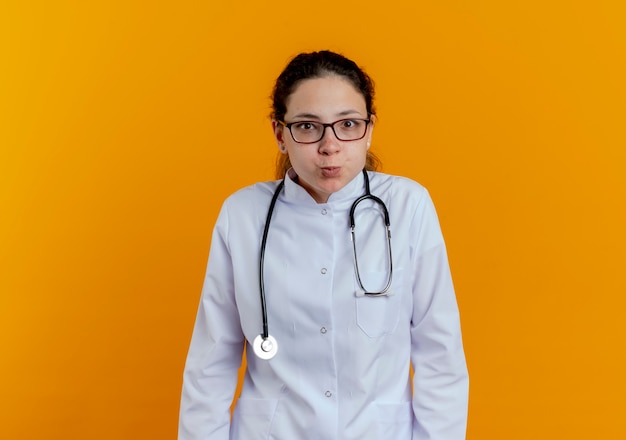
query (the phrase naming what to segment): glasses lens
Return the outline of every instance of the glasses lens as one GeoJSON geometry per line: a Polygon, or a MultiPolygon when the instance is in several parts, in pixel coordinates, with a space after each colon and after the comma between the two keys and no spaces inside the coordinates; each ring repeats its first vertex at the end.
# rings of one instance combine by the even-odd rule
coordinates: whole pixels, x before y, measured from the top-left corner
{"type": "Polygon", "coordinates": [[[323,137],[323,133],[324,129],[323,125],[315,122],[302,121],[291,125],[291,132],[295,141],[305,143],[313,143],[319,141],[323,137]]]}
{"type": "Polygon", "coordinates": [[[367,127],[367,121],[360,119],[343,119],[345,120],[336,121],[333,125],[333,129],[338,139],[341,140],[347,141],[360,139],[364,137],[367,127]]]}

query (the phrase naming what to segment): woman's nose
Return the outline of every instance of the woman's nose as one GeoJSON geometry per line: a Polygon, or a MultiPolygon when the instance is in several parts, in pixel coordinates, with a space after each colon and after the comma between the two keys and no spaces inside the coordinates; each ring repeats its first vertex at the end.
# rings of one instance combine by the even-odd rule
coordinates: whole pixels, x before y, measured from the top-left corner
{"type": "Polygon", "coordinates": [[[324,128],[323,138],[320,141],[320,145],[319,149],[320,153],[327,154],[331,154],[337,151],[340,147],[340,142],[337,138],[331,126],[328,126],[324,128]]]}

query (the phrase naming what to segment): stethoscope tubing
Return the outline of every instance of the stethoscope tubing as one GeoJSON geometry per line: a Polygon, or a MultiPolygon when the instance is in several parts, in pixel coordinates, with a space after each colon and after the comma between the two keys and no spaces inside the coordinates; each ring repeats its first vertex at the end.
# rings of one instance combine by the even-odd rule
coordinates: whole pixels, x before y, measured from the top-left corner
{"type": "Polygon", "coordinates": [[[269,336],[266,300],[264,285],[264,262],[265,252],[270,223],[276,202],[281,191],[284,186],[285,181],[282,180],[275,191],[269,207],[263,233],[260,252],[259,265],[259,278],[260,288],[261,306],[263,318],[263,329],[262,336],[265,341],[269,336]]]}

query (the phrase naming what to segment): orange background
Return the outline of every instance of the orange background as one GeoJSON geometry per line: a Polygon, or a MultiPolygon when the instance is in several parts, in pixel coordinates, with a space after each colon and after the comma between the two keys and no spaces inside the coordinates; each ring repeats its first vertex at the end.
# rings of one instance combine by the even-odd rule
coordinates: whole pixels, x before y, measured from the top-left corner
{"type": "Polygon", "coordinates": [[[373,144],[389,173],[407,175],[426,185],[434,196],[447,242],[460,305],[471,383],[468,439],[626,439],[625,404],[626,208],[626,4],[622,1],[424,1],[382,2],[321,0],[311,3],[210,0],[170,2],[97,1],[25,2],[8,0],[0,10],[0,439],[175,439],[182,372],[200,292],[213,223],[224,197],[245,185],[272,178],[275,150],[267,115],[272,82],[292,54],[327,47],[356,59],[377,80],[379,120],[373,144]]]}

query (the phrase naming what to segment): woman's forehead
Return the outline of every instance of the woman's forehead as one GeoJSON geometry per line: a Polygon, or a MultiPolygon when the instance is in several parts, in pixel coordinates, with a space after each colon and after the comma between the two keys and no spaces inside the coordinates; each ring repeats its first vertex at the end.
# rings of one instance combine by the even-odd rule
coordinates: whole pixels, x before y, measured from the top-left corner
{"type": "Polygon", "coordinates": [[[291,116],[297,115],[314,117],[349,115],[353,113],[365,115],[366,111],[365,97],[354,87],[350,81],[340,76],[335,75],[324,77],[307,79],[300,82],[286,100],[286,112],[291,116]]]}

